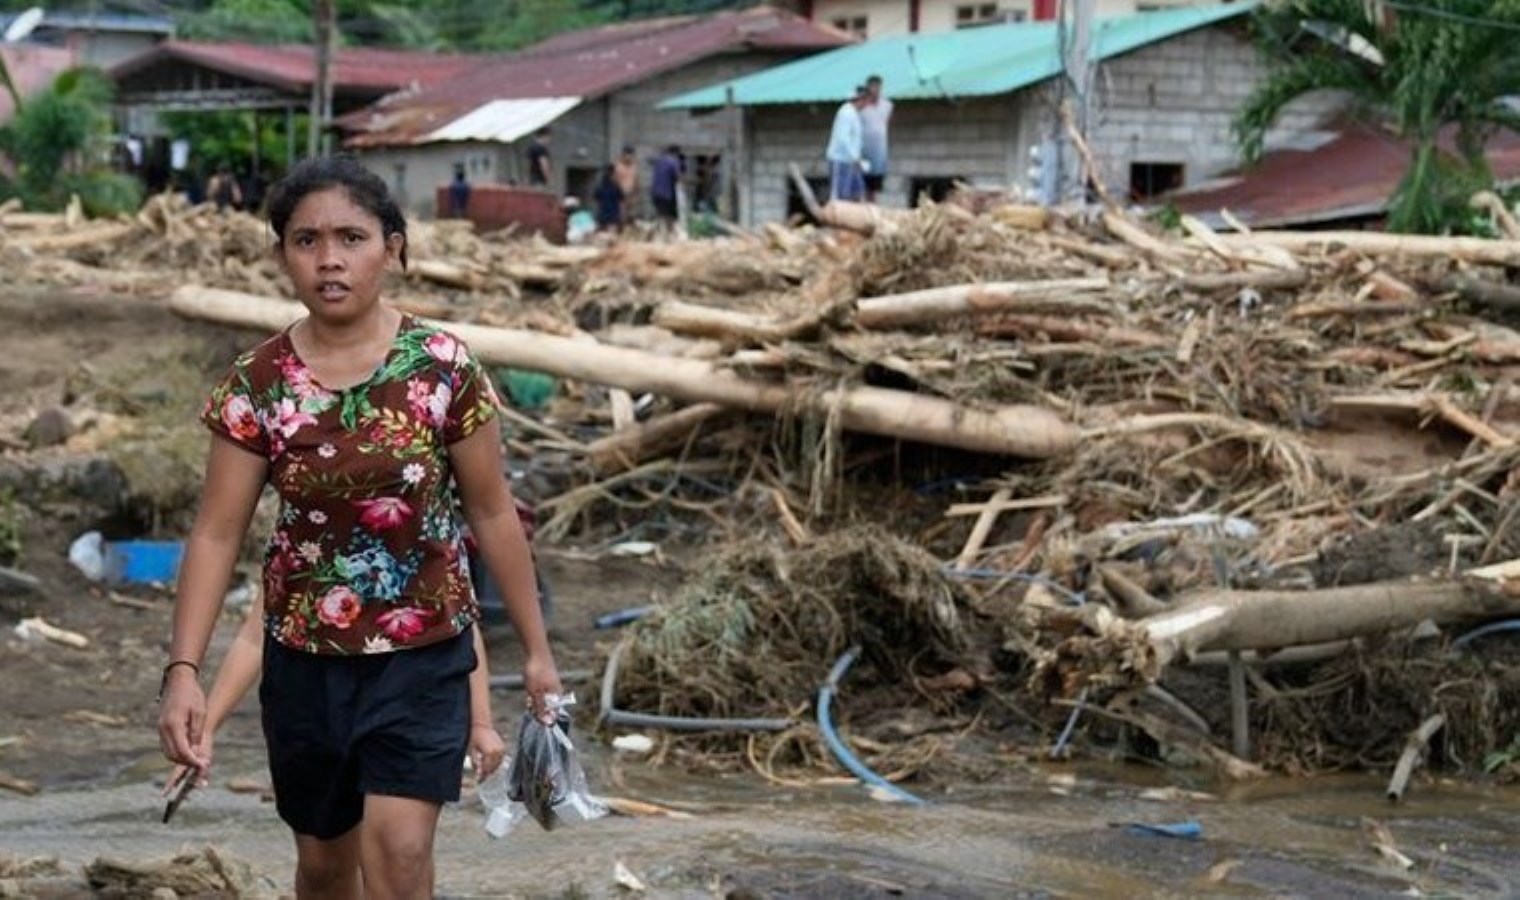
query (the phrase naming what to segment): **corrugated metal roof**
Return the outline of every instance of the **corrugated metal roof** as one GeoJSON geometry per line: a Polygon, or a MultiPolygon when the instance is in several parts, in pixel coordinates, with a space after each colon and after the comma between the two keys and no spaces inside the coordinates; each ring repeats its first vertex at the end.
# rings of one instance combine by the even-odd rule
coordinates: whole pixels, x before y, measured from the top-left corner
{"type": "MultiPolygon", "coordinates": [[[[1396,188],[1410,164],[1411,144],[1371,125],[1355,124],[1344,129],[1326,144],[1310,149],[1280,149],[1267,153],[1259,163],[1238,174],[1166,196],[1160,200],[1215,225],[1224,225],[1220,210],[1227,209],[1245,224],[1257,227],[1307,226],[1351,219],[1382,217],[1396,188]]],[[[1486,154],[1491,171],[1501,181],[1520,179],[1520,134],[1506,131],[1497,134],[1487,143],[1486,154]]],[[[1450,128],[1440,141],[1448,152],[1455,152],[1454,134],[1450,128]]]]}
{"type": "MultiPolygon", "coordinates": [[[[291,92],[309,90],[315,76],[314,49],[308,45],[260,45],[232,42],[200,42],[168,40],[111,68],[110,75],[115,81],[163,61],[184,61],[291,92]]],[[[424,86],[452,78],[493,58],[489,57],[367,48],[341,48],[335,53],[334,80],[336,90],[381,95],[417,84],[424,86]]]]}
{"type": "MultiPolygon", "coordinates": [[[[725,90],[731,87],[738,105],[759,105],[842,101],[871,74],[882,76],[884,92],[895,100],[927,100],[1009,93],[1052,77],[1060,72],[1057,26],[1052,21],[991,26],[946,32],[892,36],[812,56],[776,68],[674,97],[661,104],[661,109],[707,108],[725,105],[725,90]]],[[[1097,59],[1105,59],[1208,25],[1241,16],[1255,6],[1250,2],[1155,11],[1099,21],[1095,42],[1097,59]]]]}
{"type": "Polygon", "coordinates": [[[790,12],[759,6],[753,9],[702,16],[668,17],[567,33],[420,90],[394,96],[339,120],[339,125],[352,133],[344,145],[355,148],[413,144],[428,140],[429,135],[494,100],[575,97],[591,99],[717,54],[746,48],[781,51],[823,50],[849,43],[851,38],[834,29],[814,24],[790,12]]]}
{"type": "Polygon", "coordinates": [[[493,141],[509,143],[533,132],[560,117],[580,103],[580,97],[557,98],[500,99],[491,101],[426,136],[424,141],[493,141]]]}

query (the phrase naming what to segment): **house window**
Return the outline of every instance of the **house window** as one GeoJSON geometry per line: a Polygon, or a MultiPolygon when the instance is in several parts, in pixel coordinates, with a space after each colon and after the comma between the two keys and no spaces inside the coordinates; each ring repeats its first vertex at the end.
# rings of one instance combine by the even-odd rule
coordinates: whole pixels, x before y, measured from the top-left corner
{"type": "Polygon", "coordinates": [[[1130,164],[1130,194],[1134,200],[1148,200],[1183,186],[1185,169],[1182,163],[1138,162],[1130,164]]]}
{"type": "Polygon", "coordinates": [[[868,38],[868,16],[860,15],[858,16],[837,17],[831,20],[831,25],[836,29],[852,35],[864,40],[868,38]]]}
{"type": "Polygon", "coordinates": [[[1021,10],[1000,11],[997,3],[977,3],[973,4],[955,6],[955,28],[963,29],[1007,22],[1023,21],[1027,15],[1021,10]]]}

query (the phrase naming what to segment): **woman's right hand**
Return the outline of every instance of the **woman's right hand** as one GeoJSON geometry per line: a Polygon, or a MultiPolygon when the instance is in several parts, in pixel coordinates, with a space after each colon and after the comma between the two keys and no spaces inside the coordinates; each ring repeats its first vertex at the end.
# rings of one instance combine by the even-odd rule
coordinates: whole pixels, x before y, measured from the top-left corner
{"type": "Polygon", "coordinates": [[[163,753],[172,762],[206,771],[210,764],[210,742],[203,733],[206,711],[206,698],[193,673],[182,665],[169,670],[160,705],[160,714],[158,727],[163,753]]]}
{"type": "Polygon", "coordinates": [[[204,767],[182,764],[175,765],[165,783],[163,795],[169,797],[184,777],[193,777],[197,787],[205,787],[209,782],[209,769],[214,757],[214,732],[208,729],[202,736],[197,748],[204,756],[206,763],[204,767]]]}

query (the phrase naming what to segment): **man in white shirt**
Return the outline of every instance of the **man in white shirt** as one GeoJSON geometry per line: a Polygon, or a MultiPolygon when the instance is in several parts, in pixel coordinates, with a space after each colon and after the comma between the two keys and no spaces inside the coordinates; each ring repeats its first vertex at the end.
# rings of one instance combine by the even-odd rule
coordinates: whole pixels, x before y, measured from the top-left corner
{"type": "Polygon", "coordinates": [[[861,112],[867,100],[866,90],[863,86],[856,89],[854,97],[840,106],[834,120],[826,153],[830,172],[830,200],[860,201],[864,195],[861,112]]]}
{"type": "Polygon", "coordinates": [[[882,78],[878,75],[871,75],[866,82],[867,103],[859,111],[862,129],[862,154],[867,166],[864,178],[865,200],[873,203],[883,186],[888,164],[888,127],[894,106],[892,101],[882,95],[882,78]]]}

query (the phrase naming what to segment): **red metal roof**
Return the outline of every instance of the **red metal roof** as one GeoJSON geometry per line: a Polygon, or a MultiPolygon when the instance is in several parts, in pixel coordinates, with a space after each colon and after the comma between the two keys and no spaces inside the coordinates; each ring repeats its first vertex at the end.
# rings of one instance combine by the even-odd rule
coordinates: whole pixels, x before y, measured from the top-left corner
{"type": "Polygon", "coordinates": [[[850,43],[853,38],[834,29],[814,24],[790,12],[766,7],[704,16],[680,16],[586,29],[557,36],[511,56],[502,57],[421,90],[398,94],[339,120],[339,125],[352,133],[345,146],[370,147],[408,144],[493,100],[557,97],[593,98],[722,52],[748,48],[779,51],[825,50],[850,43]]]}
{"type": "MultiPolygon", "coordinates": [[[[1207,217],[1225,208],[1246,224],[1261,227],[1304,226],[1345,220],[1381,217],[1409,165],[1412,145],[1385,131],[1366,124],[1352,124],[1321,146],[1304,150],[1285,149],[1267,153],[1259,163],[1232,176],[1170,194],[1162,199],[1181,211],[1207,217]]],[[[1506,131],[1494,136],[1487,145],[1487,157],[1495,177],[1502,181],[1520,179],[1520,134],[1506,131]]],[[[1448,134],[1442,141],[1448,151],[1454,150],[1448,134]]]]}
{"type": "MultiPolygon", "coordinates": [[[[27,44],[7,44],[0,48],[0,54],[18,92],[24,99],[47,88],[58,75],[76,64],[75,56],[71,50],[27,44]]],[[[9,121],[14,112],[14,105],[8,91],[0,90],[0,122],[9,121]]]]}
{"type": "MultiPolygon", "coordinates": [[[[169,40],[112,68],[111,75],[115,80],[167,60],[188,62],[292,92],[309,90],[315,76],[314,49],[308,45],[258,45],[229,42],[216,43],[169,40]]],[[[334,81],[335,91],[379,96],[417,84],[424,86],[451,78],[494,57],[367,48],[339,48],[335,54],[334,81]]]]}

